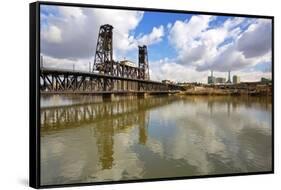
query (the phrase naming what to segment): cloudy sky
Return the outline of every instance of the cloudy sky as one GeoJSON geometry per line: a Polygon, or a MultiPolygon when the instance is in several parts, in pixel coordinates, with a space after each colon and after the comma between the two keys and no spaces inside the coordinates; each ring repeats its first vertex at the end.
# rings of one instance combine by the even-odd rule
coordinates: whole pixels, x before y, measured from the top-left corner
{"type": "Polygon", "coordinates": [[[119,61],[125,58],[137,63],[138,52],[137,45],[148,45],[148,52],[151,80],[160,80],[167,79],[180,82],[207,82],[207,76],[210,75],[210,70],[214,70],[214,76],[227,77],[227,71],[231,69],[231,74],[235,74],[240,76],[242,81],[256,81],[263,77],[271,78],[271,20],[239,17],[219,16],[213,16],[193,14],[187,14],[139,11],[117,10],[41,5],[40,20],[41,18],[41,53],[43,56],[44,67],[71,69],[75,63],[75,69],[89,71],[89,62],[93,64],[99,28],[102,24],[111,24],[114,28],[113,40],[114,52],[114,60],[119,61]]]}

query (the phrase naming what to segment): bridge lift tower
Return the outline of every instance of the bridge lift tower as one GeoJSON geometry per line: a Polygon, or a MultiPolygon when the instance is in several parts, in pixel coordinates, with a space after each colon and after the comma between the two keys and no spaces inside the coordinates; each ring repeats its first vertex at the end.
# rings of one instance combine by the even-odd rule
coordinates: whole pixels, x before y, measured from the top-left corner
{"type": "Polygon", "coordinates": [[[145,45],[141,46],[138,46],[139,50],[139,66],[138,64],[139,70],[139,76],[138,74],[139,79],[149,80],[150,79],[149,74],[149,66],[148,61],[147,46],[145,45]]]}
{"type": "MultiPolygon", "coordinates": [[[[118,63],[113,60],[113,26],[109,25],[110,24],[106,24],[101,26],[100,26],[97,43],[95,55],[94,64],[92,71],[99,71],[99,73],[115,76],[117,72],[118,63]]],[[[149,73],[149,69],[148,58],[147,47],[148,46],[144,45],[142,46],[138,46],[139,49],[138,66],[136,74],[138,79],[146,80],[150,80],[149,73]]],[[[135,72],[135,68],[128,68],[123,72],[131,73],[135,72]]]]}
{"type": "Polygon", "coordinates": [[[113,26],[109,25],[110,24],[105,24],[100,27],[97,43],[95,56],[94,63],[93,71],[96,70],[100,72],[101,73],[106,74],[113,75],[113,61],[113,34],[112,29],[113,31],[113,26]]]}

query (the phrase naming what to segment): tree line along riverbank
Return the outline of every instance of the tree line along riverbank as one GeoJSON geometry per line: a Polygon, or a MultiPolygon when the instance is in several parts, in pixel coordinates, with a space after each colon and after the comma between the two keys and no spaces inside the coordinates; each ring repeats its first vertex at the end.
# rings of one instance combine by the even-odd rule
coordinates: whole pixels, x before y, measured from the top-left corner
{"type": "Polygon", "coordinates": [[[242,88],[241,86],[207,86],[201,85],[203,86],[191,86],[187,87],[185,91],[182,91],[178,94],[183,95],[199,95],[216,96],[220,95],[225,96],[225,95],[236,96],[244,95],[255,96],[272,96],[272,86],[270,85],[261,85],[247,86],[242,88]]]}

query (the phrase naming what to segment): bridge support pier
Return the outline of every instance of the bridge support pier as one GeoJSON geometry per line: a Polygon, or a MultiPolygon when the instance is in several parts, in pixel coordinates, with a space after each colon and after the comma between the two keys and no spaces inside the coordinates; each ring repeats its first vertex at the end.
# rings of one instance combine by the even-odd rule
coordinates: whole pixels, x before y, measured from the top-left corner
{"type": "Polygon", "coordinates": [[[146,98],[150,95],[149,94],[145,92],[143,93],[138,93],[138,98],[146,98]]]}
{"type": "Polygon", "coordinates": [[[105,93],[107,94],[103,94],[102,97],[103,101],[112,101],[114,98],[115,97],[113,93],[105,93]]]}

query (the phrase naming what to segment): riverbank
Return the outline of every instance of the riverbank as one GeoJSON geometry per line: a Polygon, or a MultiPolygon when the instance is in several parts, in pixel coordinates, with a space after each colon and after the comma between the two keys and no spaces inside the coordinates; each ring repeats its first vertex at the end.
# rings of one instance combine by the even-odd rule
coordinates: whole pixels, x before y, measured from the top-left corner
{"type": "Polygon", "coordinates": [[[185,95],[212,96],[240,96],[244,95],[249,96],[272,96],[272,92],[266,89],[257,89],[253,90],[245,89],[221,89],[213,88],[199,87],[195,87],[197,88],[192,88],[185,91],[181,91],[181,92],[177,94],[181,95],[185,95]]]}

